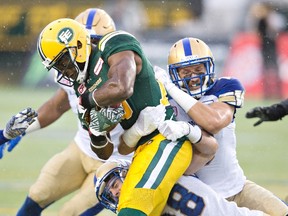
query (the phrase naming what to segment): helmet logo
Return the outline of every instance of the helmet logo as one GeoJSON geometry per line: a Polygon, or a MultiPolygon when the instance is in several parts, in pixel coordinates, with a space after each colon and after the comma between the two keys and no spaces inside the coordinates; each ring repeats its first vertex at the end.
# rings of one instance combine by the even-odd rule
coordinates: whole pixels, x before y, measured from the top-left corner
{"type": "Polygon", "coordinates": [[[183,56],[185,57],[181,58],[181,61],[186,61],[193,60],[199,58],[198,55],[190,55],[188,56],[183,56]]]}
{"type": "Polygon", "coordinates": [[[61,29],[58,35],[58,40],[62,43],[67,44],[72,40],[73,36],[73,30],[70,28],[65,28],[61,29]]]}

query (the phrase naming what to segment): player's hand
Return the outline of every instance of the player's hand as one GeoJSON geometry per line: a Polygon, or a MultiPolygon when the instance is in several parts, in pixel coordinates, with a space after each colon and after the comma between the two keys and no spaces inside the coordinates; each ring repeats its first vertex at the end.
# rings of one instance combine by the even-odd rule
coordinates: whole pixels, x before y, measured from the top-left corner
{"type": "Polygon", "coordinates": [[[10,152],[13,150],[20,141],[25,134],[25,133],[21,135],[16,137],[17,138],[12,139],[0,146],[0,158],[1,160],[4,155],[5,148],[7,147],[7,151],[10,152]]]}
{"type": "Polygon", "coordinates": [[[122,105],[120,104],[119,106],[115,107],[101,108],[99,112],[112,123],[119,123],[121,120],[124,114],[124,110],[122,105]]]}
{"type": "Polygon", "coordinates": [[[151,133],[155,130],[156,130],[159,124],[165,120],[166,112],[165,106],[161,104],[155,107],[147,107],[141,111],[139,115],[137,120],[133,126],[137,132],[140,136],[145,136],[151,133]]]}
{"type": "Polygon", "coordinates": [[[180,138],[184,136],[187,136],[189,140],[193,143],[197,143],[201,139],[202,135],[201,129],[196,125],[192,125],[187,122],[181,121],[166,120],[160,124],[158,128],[159,132],[169,140],[173,141],[173,142],[180,138]]]}
{"type": "Polygon", "coordinates": [[[281,117],[279,113],[275,107],[276,106],[271,106],[267,107],[256,107],[252,109],[246,113],[246,118],[256,118],[256,117],[260,118],[255,124],[254,122],[254,126],[256,126],[260,124],[264,121],[275,121],[280,119],[281,117]]]}
{"type": "Polygon", "coordinates": [[[166,70],[163,69],[157,66],[153,66],[155,67],[152,69],[154,69],[155,77],[158,81],[162,82],[167,91],[172,87],[176,86],[172,83],[172,82],[169,75],[166,70]]]}
{"type": "Polygon", "coordinates": [[[123,105],[121,105],[116,108],[111,107],[105,108],[101,108],[98,112],[95,108],[91,109],[90,113],[90,117],[89,130],[94,136],[98,136],[105,135],[107,130],[121,121],[122,117],[124,114],[124,110],[122,106],[123,105]]]}
{"type": "Polygon", "coordinates": [[[3,131],[3,135],[8,139],[12,139],[24,133],[28,127],[30,125],[35,121],[35,117],[39,116],[38,115],[36,111],[30,108],[28,108],[23,110],[11,118],[7,124],[3,131]]]}

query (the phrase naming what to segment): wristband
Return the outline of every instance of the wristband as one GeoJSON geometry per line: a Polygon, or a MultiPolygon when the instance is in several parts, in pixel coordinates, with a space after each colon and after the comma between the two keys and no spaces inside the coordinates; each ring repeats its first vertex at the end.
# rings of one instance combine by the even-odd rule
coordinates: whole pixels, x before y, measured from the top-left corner
{"type": "Polygon", "coordinates": [[[34,122],[30,125],[29,126],[26,130],[25,133],[27,134],[37,130],[41,129],[41,127],[38,117],[36,117],[34,122]]]}
{"type": "Polygon", "coordinates": [[[167,91],[170,96],[181,106],[186,113],[198,102],[197,100],[188,94],[181,90],[176,86],[174,84],[174,87],[173,87],[168,90],[167,91]]]}
{"type": "Polygon", "coordinates": [[[99,146],[94,145],[91,141],[90,144],[90,145],[97,149],[101,149],[107,146],[109,142],[107,138],[107,142],[103,145],[99,146]]]}
{"type": "Polygon", "coordinates": [[[187,135],[185,136],[194,144],[196,144],[200,142],[202,138],[202,132],[199,126],[197,125],[192,125],[188,122],[187,122],[189,129],[189,131],[187,135]]]}
{"type": "Polygon", "coordinates": [[[11,139],[6,138],[4,135],[4,131],[2,130],[0,130],[0,145],[5,143],[11,139]]]}

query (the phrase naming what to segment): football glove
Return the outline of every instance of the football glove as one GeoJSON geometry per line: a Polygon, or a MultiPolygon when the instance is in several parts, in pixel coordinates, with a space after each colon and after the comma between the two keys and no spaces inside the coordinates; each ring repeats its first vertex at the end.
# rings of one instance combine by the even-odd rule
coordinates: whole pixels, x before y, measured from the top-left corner
{"type": "Polygon", "coordinates": [[[30,108],[28,108],[23,110],[11,118],[4,129],[3,132],[4,137],[8,139],[12,139],[24,133],[28,127],[28,126],[32,124],[35,120],[34,118],[38,116],[37,112],[34,110],[30,108]]]}
{"type": "Polygon", "coordinates": [[[13,150],[20,141],[25,134],[24,132],[22,135],[15,137],[17,138],[12,139],[0,146],[0,158],[1,160],[4,155],[5,148],[7,147],[7,151],[10,152],[13,150]]]}
{"type": "Polygon", "coordinates": [[[260,124],[264,121],[276,121],[288,114],[287,106],[287,102],[285,101],[283,101],[283,102],[269,106],[265,107],[256,107],[252,109],[246,113],[246,118],[253,118],[257,117],[260,118],[255,124],[254,122],[254,126],[256,126],[260,124]]]}
{"type": "Polygon", "coordinates": [[[165,120],[165,121],[161,123],[158,127],[159,132],[169,140],[173,141],[173,142],[182,137],[185,136],[193,143],[195,144],[199,142],[200,141],[202,136],[202,132],[199,126],[190,124],[190,123],[182,121],[165,120]]]}
{"type": "Polygon", "coordinates": [[[114,107],[102,108],[98,111],[95,108],[91,109],[90,113],[90,117],[89,130],[93,135],[97,136],[106,134],[106,131],[109,131],[109,128],[120,122],[124,114],[124,110],[122,105],[119,106],[115,108],[114,107]]]}
{"type": "Polygon", "coordinates": [[[147,107],[141,111],[136,122],[132,125],[132,127],[125,131],[122,137],[125,143],[130,147],[135,147],[137,143],[141,138],[142,137],[147,135],[151,133],[155,130],[156,130],[159,124],[165,120],[166,114],[166,110],[164,105],[161,104],[155,107],[147,107]]]}
{"type": "Polygon", "coordinates": [[[169,91],[170,89],[171,88],[175,86],[172,82],[169,75],[166,70],[163,69],[157,66],[154,66],[153,70],[154,68],[155,77],[158,81],[162,82],[166,90],[169,91]]]}

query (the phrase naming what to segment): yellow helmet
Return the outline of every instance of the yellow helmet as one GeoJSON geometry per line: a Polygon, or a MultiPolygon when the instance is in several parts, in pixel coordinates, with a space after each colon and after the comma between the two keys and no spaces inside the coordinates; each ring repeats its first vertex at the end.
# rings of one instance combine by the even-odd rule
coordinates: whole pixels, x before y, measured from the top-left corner
{"type": "Polygon", "coordinates": [[[79,14],[75,19],[78,22],[84,25],[89,32],[92,39],[99,39],[104,35],[111,32],[116,30],[115,25],[113,20],[104,10],[97,8],[89,8],[79,14]]]}
{"type": "Polygon", "coordinates": [[[99,201],[105,208],[109,209],[115,213],[117,213],[118,199],[120,198],[113,196],[114,195],[110,192],[110,188],[114,185],[114,182],[118,179],[119,179],[123,182],[125,178],[129,168],[130,164],[130,162],[126,160],[122,160],[118,159],[120,160],[111,161],[107,161],[97,169],[94,180],[95,180],[95,188],[96,196],[99,201]]]}
{"type": "MultiPolygon", "coordinates": [[[[43,61],[44,66],[49,70],[53,67],[63,75],[58,80],[59,83],[62,78],[69,81],[69,86],[73,85],[74,81],[81,83],[86,79],[88,63],[89,57],[91,52],[90,37],[88,32],[83,25],[72,19],[66,18],[62,18],[52,22],[45,27],[40,34],[37,45],[38,52],[41,57],[43,61]],[[73,74],[73,78],[65,76],[65,72],[67,68],[72,66],[75,70],[75,73],[73,74]],[[63,63],[59,63],[65,58],[70,61],[63,63]]],[[[61,84],[67,85],[67,82],[61,84]]]]}
{"type": "Polygon", "coordinates": [[[212,53],[210,49],[206,43],[199,39],[189,37],[191,38],[185,38],[178,41],[171,46],[168,57],[168,67],[170,76],[174,84],[175,84],[181,89],[189,94],[194,97],[197,98],[201,97],[204,93],[213,87],[214,83],[215,74],[214,69],[214,58],[212,53]],[[178,69],[189,66],[195,65],[197,64],[204,64],[206,69],[206,73],[201,75],[195,76],[190,77],[180,78],[178,73],[178,69]],[[199,89],[192,91],[191,92],[188,84],[190,80],[196,78],[200,78],[201,81],[199,89]]]}

